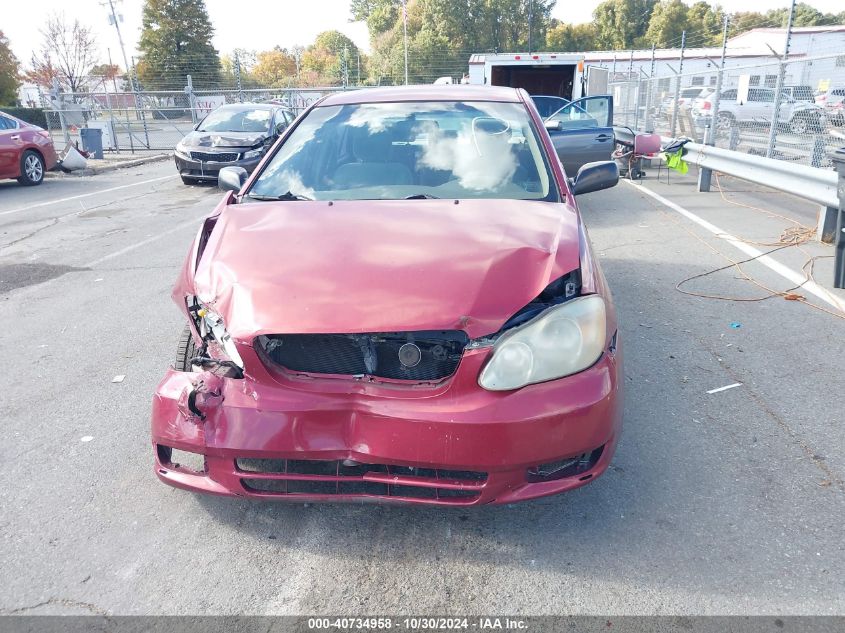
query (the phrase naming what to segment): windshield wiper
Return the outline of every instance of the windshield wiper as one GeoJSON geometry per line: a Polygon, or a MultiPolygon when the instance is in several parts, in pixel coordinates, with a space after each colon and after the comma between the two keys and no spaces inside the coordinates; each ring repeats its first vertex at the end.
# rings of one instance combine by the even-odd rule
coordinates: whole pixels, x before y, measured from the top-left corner
{"type": "Polygon", "coordinates": [[[419,193],[404,197],[405,200],[420,199],[439,199],[438,197],[430,194],[424,193],[419,193]]]}
{"type": "Polygon", "coordinates": [[[247,197],[255,200],[264,201],[311,201],[314,199],[309,197],[300,195],[287,191],[286,193],[279,195],[265,195],[248,193],[247,197]]]}

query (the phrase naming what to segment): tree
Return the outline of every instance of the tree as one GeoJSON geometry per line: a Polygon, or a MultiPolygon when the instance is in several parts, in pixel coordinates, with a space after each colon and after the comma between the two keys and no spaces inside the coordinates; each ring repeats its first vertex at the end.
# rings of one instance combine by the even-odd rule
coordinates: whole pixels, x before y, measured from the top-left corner
{"type": "Polygon", "coordinates": [[[191,75],[195,86],[214,86],[220,83],[221,62],[212,44],[214,30],[207,12],[204,0],[145,0],[142,15],[142,28],[138,47],[142,55],[142,62],[138,66],[138,75],[146,88],[165,89],[181,89],[185,84],[187,74],[191,75]]]}
{"type": "Polygon", "coordinates": [[[593,15],[597,36],[597,44],[605,50],[622,49],[631,49],[642,43],[656,0],[604,0],[594,11],[593,15]]]}
{"type": "Polygon", "coordinates": [[[355,64],[358,48],[350,38],[337,30],[320,32],[315,39],[315,42],[302,53],[301,66],[303,71],[314,74],[328,85],[340,84],[348,80],[351,67],[355,64]]]}
{"type": "Polygon", "coordinates": [[[63,14],[55,13],[47,17],[45,25],[40,31],[42,35],[42,44],[39,52],[33,54],[31,70],[25,74],[29,80],[43,86],[49,87],[55,78],[63,89],[72,92],[83,92],[86,88],[86,81],[91,71],[97,63],[99,54],[96,38],[90,28],[81,24],[77,18],[71,24],[67,23],[63,14]]]}
{"type": "Polygon", "coordinates": [[[703,46],[709,46],[721,44],[724,18],[724,13],[720,5],[713,6],[704,0],[700,0],[691,6],[687,12],[687,30],[697,40],[696,44],[703,46]]]}
{"type": "Polygon", "coordinates": [[[593,50],[597,50],[596,37],[596,31],[593,25],[588,23],[575,25],[562,23],[559,22],[547,31],[545,49],[550,51],[565,52],[577,52],[593,50]]]}
{"type": "Polygon", "coordinates": [[[14,105],[17,101],[17,92],[20,85],[20,78],[19,76],[20,64],[16,57],[11,50],[8,40],[0,30],[0,104],[7,105],[14,105]]]}
{"type": "Polygon", "coordinates": [[[294,57],[281,48],[257,53],[257,62],[252,72],[253,76],[258,84],[263,87],[286,87],[292,85],[296,76],[296,61],[294,57]]]}
{"type": "Polygon", "coordinates": [[[680,0],[661,0],[654,8],[651,14],[648,28],[645,34],[645,41],[661,48],[667,48],[676,47],[680,43],[683,31],[687,29],[687,6],[680,0]]]}

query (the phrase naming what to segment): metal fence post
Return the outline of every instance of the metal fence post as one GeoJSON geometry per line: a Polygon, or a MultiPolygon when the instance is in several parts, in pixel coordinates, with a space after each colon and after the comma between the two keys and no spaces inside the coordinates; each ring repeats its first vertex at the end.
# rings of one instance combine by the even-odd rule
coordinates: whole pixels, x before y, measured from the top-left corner
{"type": "Polygon", "coordinates": [[[186,85],[184,91],[188,97],[188,103],[191,114],[192,121],[193,125],[197,123],[197,116],[195,104],[195,96],[193,90],[192,76],[189,73],[186,77],[186,85]]]}
{"type": "MultiPolygon", "coordinates": [[[[698,192],[710,192],[711,182],[712,170],[705,167],[700,167],[698,177],[698,192]]],[[[714,128],[708,124],[705,127],[703,137],[703,145],[713,145],[714,128]]]]}
{"type": "Polygon", "coordinates": [[[134,55],[131,59],[132,63],[132,82],[135,99],[136,108],[140,113],[140,117],[141,119],[145,137],[145,146],[150,149],[149,133],[141,95],[140,94],[140,87],[138,81],[136,65],[134,55]]]}
{"type": "Polygon", "coordinates": [[[795,0],[792,0],[789,13],[787,26],[785,47],[783,57],[778,59],[779,67],[775,92],[775,101],[773,111],[773,116],[770,128],[767,148],[766,157],[771,158],[774,151],[776,140],[777,130],[779,123],[782,95],[785,78],[786,64],[789,54],[792,30],[795,8],[795,0]]]}
{"type": "Polygon", "coordinates": [[[673,106],[673,111],[671,125],[671,134],[674,138],[676,134],[679,106],[681,87],[681,75],[683,71],[683,65],[686,40],[686,32],[685,29],[682,33],[679,68],[676,78],[676,88],[673,106]]]}
{"type": "Polygon", "coordinates": [[[833,286],[837,288],[845,288],[845,148],[842,148],[831,154],[831,159],[835,166],[838,174],[838,184],[837,188],[839,204],[836,223],[835,251],[834,260],[834,281],[833,286]]]}
{"type": "Polygon", "coordinates": [[[243,104],[244,98],[242,86],[241,71],[241,67],[239,57],[235,52],[234,65],[234,70],[238,95],[238,101],[243,104]]]}

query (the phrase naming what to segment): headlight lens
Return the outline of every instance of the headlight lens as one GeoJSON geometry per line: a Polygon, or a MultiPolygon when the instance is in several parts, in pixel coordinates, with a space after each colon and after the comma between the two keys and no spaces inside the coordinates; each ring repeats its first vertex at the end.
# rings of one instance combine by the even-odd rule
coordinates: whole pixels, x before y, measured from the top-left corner
{"type": "Polygon", "coordinates": [[[260,157],[264,151],[262,147],[257,149],[250,150],[244,153],[242,158],[245,160],[248,160],[260,157]]]}
{"type": "Polygon", "coordinates": [[[502,335],[494,345],[492,357],[482,371],[479,378],[479,385],[488,390],[497,391],[512,390],[531,384],[563,377],[582,371],[595,363],[603,352],[606,341],[606,309],[604,300],[598,295],[589,295],[549,308],[533,320],[502,335]]]}
{"type": "Polygon", "coordinates": [[[196,313],[199,318],[199,325],[200,334],[203,338],[210,333],[229,358],[232,361],[242,369],[244,366],[243,362],[231,337],[226,330],[222,317],[206,306],[202,306],[196,313]]]}
{"type": "Polygon", "coordinates": [[[175,149],[177,153],[182,154],[180,155],[188,156],[189,151],[183,140],[180,140],[177,144],[175,149]]]}

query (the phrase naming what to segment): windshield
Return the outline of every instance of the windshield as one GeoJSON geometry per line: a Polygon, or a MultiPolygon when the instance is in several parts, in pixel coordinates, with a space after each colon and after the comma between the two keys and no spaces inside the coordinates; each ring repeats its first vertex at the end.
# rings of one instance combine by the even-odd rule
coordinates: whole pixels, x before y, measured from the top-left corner
{"type": "Polygon", "coordinates": [[[477,102],[402,102],[316,107],[298,125],[258,177],[248,195],[255,197],[270,197],[355,200],[360,199],[451,198],[557,199],[543,151],[524,105],[515,103],[477,102]]]}
{"type": "Polygon", "coordinates": [[[198,131],[213,132],[268,132],[272,113],[270,109],[246,109],[221,107],[209,114],[200,124],[197,129],[198,131]]]}

